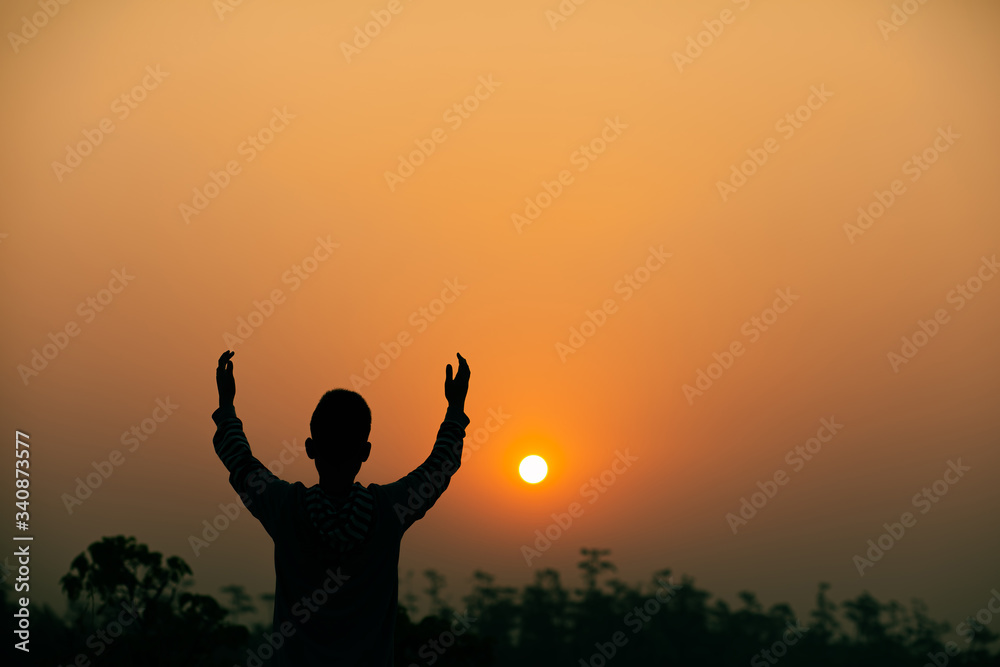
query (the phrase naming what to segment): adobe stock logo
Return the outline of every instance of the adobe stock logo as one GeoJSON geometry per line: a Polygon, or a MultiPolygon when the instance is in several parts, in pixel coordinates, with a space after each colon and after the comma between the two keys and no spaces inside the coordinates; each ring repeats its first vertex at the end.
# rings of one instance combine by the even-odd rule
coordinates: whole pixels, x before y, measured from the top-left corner
{"type": "MultiPolygon", "coordinates": [[[[83,138],[74,144],[66,144],[64,162],[53,161],[51,165],[58,182],[62,183],[66,175],[71,173],[83,163],[84,158],[94,153],[95,149],[102,144],[106,137],[117,129],[113,120],[109,117],[103,117],[93,129],[85,128],[81,131],[83,138]]],[[[110,111],[116,114],[119,121],[124,121],[148,96],[155,89],[169,76],[170,72],[163,72],[158,64],[154,67],[150,65],[145,68],[145,74],[140,82],[114,100],[110,105],[110,111]]]]}
{"type": "Polygon", "coordinates": [[[432,299],[426,306],[421,306],[410,314],[408,321],[410,325],[416,327],[415,334],[404,328],[391,338],[388,344],[381,340],[379,346],[382,351],[375,354],[373,358],[365,358],[363,365],[363,370],[360,375],[356,373],[349,376],[352,387],[355,392],[377,380],[402,353],[404,348],[409,347],[414,341],[417,335],[422,333],[445,312],[449,305],[455,302],[468,286],[460,283],[457,276],[454,280],[446,279],[440,297],[432,299]]]}
{"type": "Polygon", "coordinates": [[[922,5],[926,4],[930,0],[905,0],[900,4],[893,4],[891,13],[888,20],[884,19],[879,19],[876,23],[883,37],[884,41],[888,41],[891,33],[899,31],[909,20],[913,16],[920,10],[922,5]]]}
{"type": "Polygon", "coordinates": [[[244,509],[250,510],[256,497],[264,491],[270,483],[283,473],[285,467],[294,463],[305,449],[294,437],[291,441],[284,440],[278,456],[265,465],[265,469],[259,469],[248,475],[246,485],[252,492],[239,492],[240,503],[217,504],[220,511],[209,519],[203,519],[200,535],[191,533],[187,539],[195,557],[200,556],[200,552],[213,544],[235,521],[242,513],[244,509]]]}
{"type": "MultiPolygon", "coordinates": [[[[951,322],[951,315],[944,307],[935,310],[932,317],[927,320],[920,318],[916,323],[919,328],[910,335],[901,336],[901,345],[898,353],[894,350],[887,353],[887,361],[895,373],[899,373],[900,367],[910,362],[941,330],[943,326],[951,322]]],[[[992,258],[981,256],[981,263],[974,274],[961,283],[956,284],[954,289],[950,290],[946,296],[946,302],[954,306],[953,310],[957,312],[961,310],[983,290],[987,282],[991,281],[1000,271],[1000,264],[993,253],[992,258]]]]}
{"type": "MultiPolygon", "coordinates": [[[[657,577],[659,588],[640,605],[637,605],[622,618],[623,624],[631,629],[633,634],[637,634],[650,625],[652,617],[668,606],[676,594],[684,589],[684,585],[674,584],[671,576],[667,581],[657,577]]],[[[578,667],[605,667],[611,659],[615,657],[621,649],[629,643],[629,638],[623,630],[618,630],[608,637],[608,641],[602,642],[598,641],[594,643],[595,652],[586,658],[578,658],[578,667]]]]}
{"type": "MultiPolygon", "coordinates": [[[[715,183],[721,199],[724,204],[757,173],[782,146],[775,137],[769,137],[762,142],[762,147],[746,149],[747,159],[731,164],[729,177],[725,181],[719,180],[715,183]]],[[[834,96],[833,92],[827,90],[825,84],[810,86],[810,94],[803,103],[777,120],[774,125],[775,131],[779,132],[786,141],[792,139],[799,130],[834,96]]]]}
{"type": "MultiPolygon", "coordinates": [[[[903,512],[896,523],[883,523],[884,532],[876,538],[867,540],[868,549],[863,555],[854,555],[853,562],[860,576],[865,576],[865,570],[873,567],[906,533],[906,529],[914,527],[919,519],[911,512],[903,512]]],[[[940,478],[913,496],[911,502],[914,507],[920,509],[920,514],[926,514],[949,492],[950,487],[958,483],[971,468],[962,464],[960,458],[955,461],[947,461],[947,467],[940,478]]]]}
{"type": "Polygon", "coordinates": [[[405,9],[400,0],[390,0],[384,9],[371,10],[369,14],[373,18],[362,25],[355,26],[352,42],[341,41],[339,46],[348,64],[352,63],[352,58],[358,55],[371,44],[373,39],[377,38],[393,21],[393,17],[401,13],[405,9]]]}
{"type": "MultiPolygon", "coordinates": [[[[121,450],[116,449],[109,452],[108,457],[101,461],[92,461],[93,472],[88,473],[85,478],[77,477],[75,480],[77,484],[72,494],[64,492],[60,497],[69,515],[73,514],[74,509],[92,496],[94,491],[103,485],[124,462],[126,458],[121,450]]],[[[172,402],[169,396],[164,399],[157,398],[153,409],[148,416],[121,434],[120,441],[124,445],[130,445],[128,452],[134,452],[158,430],[159,426],[167,420],[181,406],[172,402]]]]}
{"type": "MultiPolygon", "coordinates": [[[[765,482],[757,481],[756,485],[759,490],[750,494],[749,501],[745,496],[740,498],[740,505],[736,513],[726,513],[725,518],[734,535],[763,509],[778,493],[781,486],[787,485],[791,477],[784,469],[779,468],[765,482]]],[[[793,474],[799,472],[821,451],[823,445],[833,440],[844,425],[837,422],[835,416],[821,419],[815,436],[809,438],[803,443],[787,451],[784,460],[792,469],[793,474]]]]}
{"type": "MultiPolygon", "coordinates": [[[[179,214],[186,224],[190,224],[192,218],[201,214],[221,193],[227,189],[235,177],[243,172],[243,167],[237,159],[229,159],[219,171],[209,170],[207,179],[201,187],[193,187],[190,203],[182,202],[178,205],[179,214]]],[[[272,107],[272,117],[256,133],[248,135],[236,148],[237,154],[243,157],[246,163],[250,163],[274,141],[288,126],[291,119],[295,119],[297,115],[289,112],[284,105],[280,111],[277,107],[272,107]]]]}
{"type": "Polygon", "coordinates": [[[212,6],[215,10],[220,22],[225,20],[227,13],[233,13],[237,7],[243,4],[244,0],[213,0],[212,6]]]}
{"type": "Polygon", "coordinates": [[[561,0],[555,10],[550,9],[545,11],[544,15],[550,26],[554,32],[557,28],[559,23],[567,22],[568,18],[576,13],[578,7],[586,3],[588,0],[561,0]]]}
{"type": "MultiPolygon", "coordinates": [[[[713,353],[714,361],[709,363],[705,370],[697,368],[694,386],[685,383],[682,387],[682,391],[689,404],[693,405],[695,396],[701,396],[713,386],[714,382],[720,379],[726,371],[732,367],[736,359],[742,356],[747,349],[741,341],[733,340],[721,354],[717,352],[713,353]]],[[[777,295],[771,307],[764,309],[759,316],[753,316],[742,324],[740,332],[749,338],[749,343],[756,343],[767,330],[799,299],[800,295],[793,294],[790,288],[774,290],[777,295]]]]}
{"type": "MultiPolygon", "coordinates": [[[[966,616],[965,620],[956,625],[954,632],[963,639],[967,646],[971,644],[978,633],[982,633],[993,620],[995,615],[1000,615],[1000,591],[994,588],[990,591],[991,595],[984,607],[980,608],[975,615],[966,616]]],[[[963,648],[955,642],[950,641],[944,644],[944,652],[931,653],[927,654],[929,661],[922,667],[947,667],[951,658],[957,656],[963,648]]]]}
{"type": "MultiPolygon", "coordinates": [[[[533,544],[522,544],[521,553],[527,566],[531,566],[533,560],[541,557],[573,525],[575,520],[583,516],[585,509],[580,502],[571,502],[565,512],[550,514],[553,521],[543,529],[534,530],[535,539],[533,544]]],[[[598,475],[591,478],[582,484],[579,490],[581,496],[589,499],[587,504],[594,504],[614,485],[619,477],[629,470],[639,457],[631,455],[627,447],[624,452],[616,450],[616,455],[609,466],[598,475]]]]}
{"type": "MultiPolygon", "coordinates": [[[[61,329],[48,333],[49,342],[43,344],[40,352],[37,347],[32,349],[29,365],[19,364],[16,369],[24,385],[28,385],[30,379],[36,377],[52,363],[69,344],[70,340],[81,333],[82,327],[76,320],[72,319],[65,323],[61,329]]],[[[111,277],[106,287],[99,290],[95,296],[89,296],[78,304],[76,311],[83,319],[83,324],[89,324],[95,320],[98,313],[103,312],[113,301],[130,283],[135,277],[123,266],[121,270],[111,270],[111,277]]]]}
{"type": "MultiPolygon", "coordinates": [[[[844,223],[843,228],[848,240],[852,245],[892,208],[898,199],[908,192],[906,184],[900,179],[893,179],[886,190],[873,190],[873,200],[857,208],[856,224],[844,223]]],[[[937,134],[931,143],[919,153],[914,153],[901,166],[902,174],[909,176],[910,183],[915,183],[938,161],[942,154],[948,152],[962,135],[955,133],[950,124],[946,129],[942,126],[937,129],[937,134]]]]}
{"type": "Polygon", "coordinates": [[[71,0],[38,0],[37,4],[42,11],[37,11],[32,14],[30,20],[27,15],[22,17],[21,29],[17,32],[8,32],[8,39],[15,54],[19,53],[21,46],[26,44],[37,35],[39,30],[48,25],[50,19],[54,18],[61,11],[61,5],[66,5],[71,0]]]}
{"type": "MultiPolygon", "coordinates": [[[[568,344],[561,341],[555,342],[555,349],[561,361],[565,364],[569,355],[574,354],[607,323],[609,317],[619,311],[619,304],[615,298],[608,298],[594,311],[587,309],[584,318],[578,326],[569,327],[568,344]]],[[[662,244],[658,247],[649,246],[647,256],[644,261],[623,276],[613,285],[614,293],[623,295],[622,302],[626,302],[646,284],[650,281],[651,277],[665,265],[668,258],[672,257],[673,253],[664,252],[662,244]]]]}
{"type": "MultiPolygon", "coordinates": [[[[511,220],[518,234],[522,233],[524,227],[533,224],[563,193],[566,187],[575,182],[575,176],[567,169],[563,169],[550,181],[540,181],[541,188],[536,195],[524,197],[525,205],[522,214],[516,211],[511,214],[511,220]]],[[[569,162],[581,173],[587,170],[622,134],[624,129],[628,129],[629,125],[620,121],[620,117],[616,116],[613,121],[609,116],[604,119],[604,125],[599,134],[586,143],[582,143],[569,157],[569,162]]]]}
{"type": "MultiPolygon", "coordinates": [[[[436,152],[438,144],[442,144],[450,137],[442,127],[436,127],[423,139],[414,139],[413,144],[417,147],[405,155],[399,153],[397,167],[394,171],[385,170],[384,177],[390,192],[395,192],[398,185],[402,184],[436,152]]],[[[502,82],[494,81],[493,74],[479,76],[477,85],[471,93],[445,110],[442,115],[442,120],[447,123],[452,132],[457,131],[486,100],[490,99],[502,82]]]]}
{"type": "MultiPolygon", "coordinates": [[[[685,66],[693,64],[724,32],[725,26],[733,24],[738,17],[731,9],[722,9],[717,18],[701,21],[705,29],[687,37],[686,46],[683,51],[674,51],[672,58],[679,72],[683,73],[685,66]]],[[[740,6],[741,11],[745,11],[749,7],[751,0],[732,0],[733,3],[740,6]]]]}
{"type": "MultiPolygon", "coordinates": [[[[245,343],[262,324],[272,317],[279,306],[286,303],[287,296],[281,288],[273,288],[266,299],[252,301],[253,307],[244,318],[242,315],[236,318],[236,325],[233,333],[227,330],[223,335],[223,342],[229,347],[235,349],[237,345],[245,343]]],[[[295,292],[332,256],[334,251],[340,247],[339,243],[332,242],[330,234],[325,237],[316,237],[316,244],[310,253],[281,273],[281,282],[291,286],[288,292],[295,292]]]]}

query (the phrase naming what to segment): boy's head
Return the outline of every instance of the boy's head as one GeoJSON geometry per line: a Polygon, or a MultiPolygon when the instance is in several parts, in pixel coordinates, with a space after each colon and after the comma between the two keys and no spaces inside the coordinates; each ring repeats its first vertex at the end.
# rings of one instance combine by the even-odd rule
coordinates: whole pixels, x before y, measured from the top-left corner
{"type": "Polygon", "coordinates": [[[313,413],[310,423],[311,438],[305,440],[306,453],[310,459],[314,459],[321,478],[327,475],[337,477],[351,473],[353,478],[370,455],[371,443],[367,441],[371,427],[371,410],[360,394],[346,389],[333,389],[323,395],[313,413]]]}

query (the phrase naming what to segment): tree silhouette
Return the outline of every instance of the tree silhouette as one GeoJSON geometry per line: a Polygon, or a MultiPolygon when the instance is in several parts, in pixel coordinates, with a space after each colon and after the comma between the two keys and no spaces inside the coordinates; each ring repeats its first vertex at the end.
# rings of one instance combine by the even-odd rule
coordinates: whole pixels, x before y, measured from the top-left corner
{"type": "MultiPolygon", "coordinates": [[[[253,597],[247,593],[245,587],[241,585],[234,584],[221,587],[221,591],[229,596],[229,612],[233,619],[233,623],[238,623],[238,619],[240,615],[247,613],[255,612],[257,609],[253,602],[253,597]]],[[[272,599],[274,594],[271,594],[272,599]]]]}
{"type": "MultiPolygon", "coordinates": [[[[406,597],[397,615],[395,656],[397,666],[462,667],[568,665],[671,665],[693,667],[780,665],[784,667],[943,665],[950,667],[998,667],[1000,655],[992,651],[1000,637],[982,618],[965,618],[958,639],[946,646],[944,638],[953,626],[931,618],[924,603],[914,599],[909,608],[895,601],[880,602],[866,591],[839,604],[830,599],[830,584],[819,583],[813,610],[799,617],[786,603],[765,607],[753,592],[739,591],[735,608],[695,586],[690,576],[676,580],[668,568],[655,571],[649,583],[634,585],[607,576],[617,572],[607,549],[583,548],[578,566],[581,587],[567,590],[555,569],[536,570],[533,581],[520,588],[499,585],[491,574],[476,570],[462,611],[456,612],[446,600],[444,576],[433,570],[424,571],[428,613],[418,620],[413,615],[415,596],[406,597]]],[[[32,608],[32,664],[73,664],[81,655],[96,667],[182,665],[229,667],[247,663],[247,651],[263,644],[270,623],[248,629],[234,621],[256,610],[252,596],[238,583],[221,588],[228,605],[188,590],[193,584],[191,568],[179,557],[166,558],[130,537],[116,536],[96,541],[72,561],[68,573],[59,580],[70,604],[62,619],[49,608],[32,608]]],[[[0,613],[13,614],[11,581],[0,584],[0,613]]],[[[257,597],[267,605],[274,597],[267,592],[257,597]]]]}
{"type": "Polygon", "coordinates": [[[224,665],[238,658],[238,652],[250,635],[245,627],[225,622],[229,612],[210,596],[180,591],[193,572],[184,560],[176,556],[164,560],[162,555],[137,542],[135,537],[115,536],[93,543],[72,561],[69,572],[59,581],[70,602],[67,622],[73,639],[56,660],[71,662],[76,655],[84,654],[90,659],[99,657],[102,665],[224,665]]]}

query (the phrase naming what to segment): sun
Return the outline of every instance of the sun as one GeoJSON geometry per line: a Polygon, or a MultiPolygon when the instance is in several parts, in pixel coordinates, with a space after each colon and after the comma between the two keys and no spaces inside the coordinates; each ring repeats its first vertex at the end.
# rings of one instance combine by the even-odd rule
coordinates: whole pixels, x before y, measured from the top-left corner
{"type": "Polygon", "coordinates": [[[522,478],[528,483],[535,484],[541,481],[546,477],[548,468],[546,461],[542,457],[535,455],[531,455],[524,458],[521,462],[519,468],[519,472],[522,478]]]}

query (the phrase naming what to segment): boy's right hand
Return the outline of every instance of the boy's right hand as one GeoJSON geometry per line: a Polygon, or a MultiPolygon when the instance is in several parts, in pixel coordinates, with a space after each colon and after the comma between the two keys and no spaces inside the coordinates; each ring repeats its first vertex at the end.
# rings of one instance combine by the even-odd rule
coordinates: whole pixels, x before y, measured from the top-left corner
{"type": "Polygon", "coordinates": [[[455,406],[464,409],[464,404],[468,390],[468,386],[470,375],[470,370],[466,360],[460,354],[456,354],[459,360],[458,370],[453,380],[453,371],[451,363],[447,365],[445,387],[445,396],[450,406],[455,406]]]}

